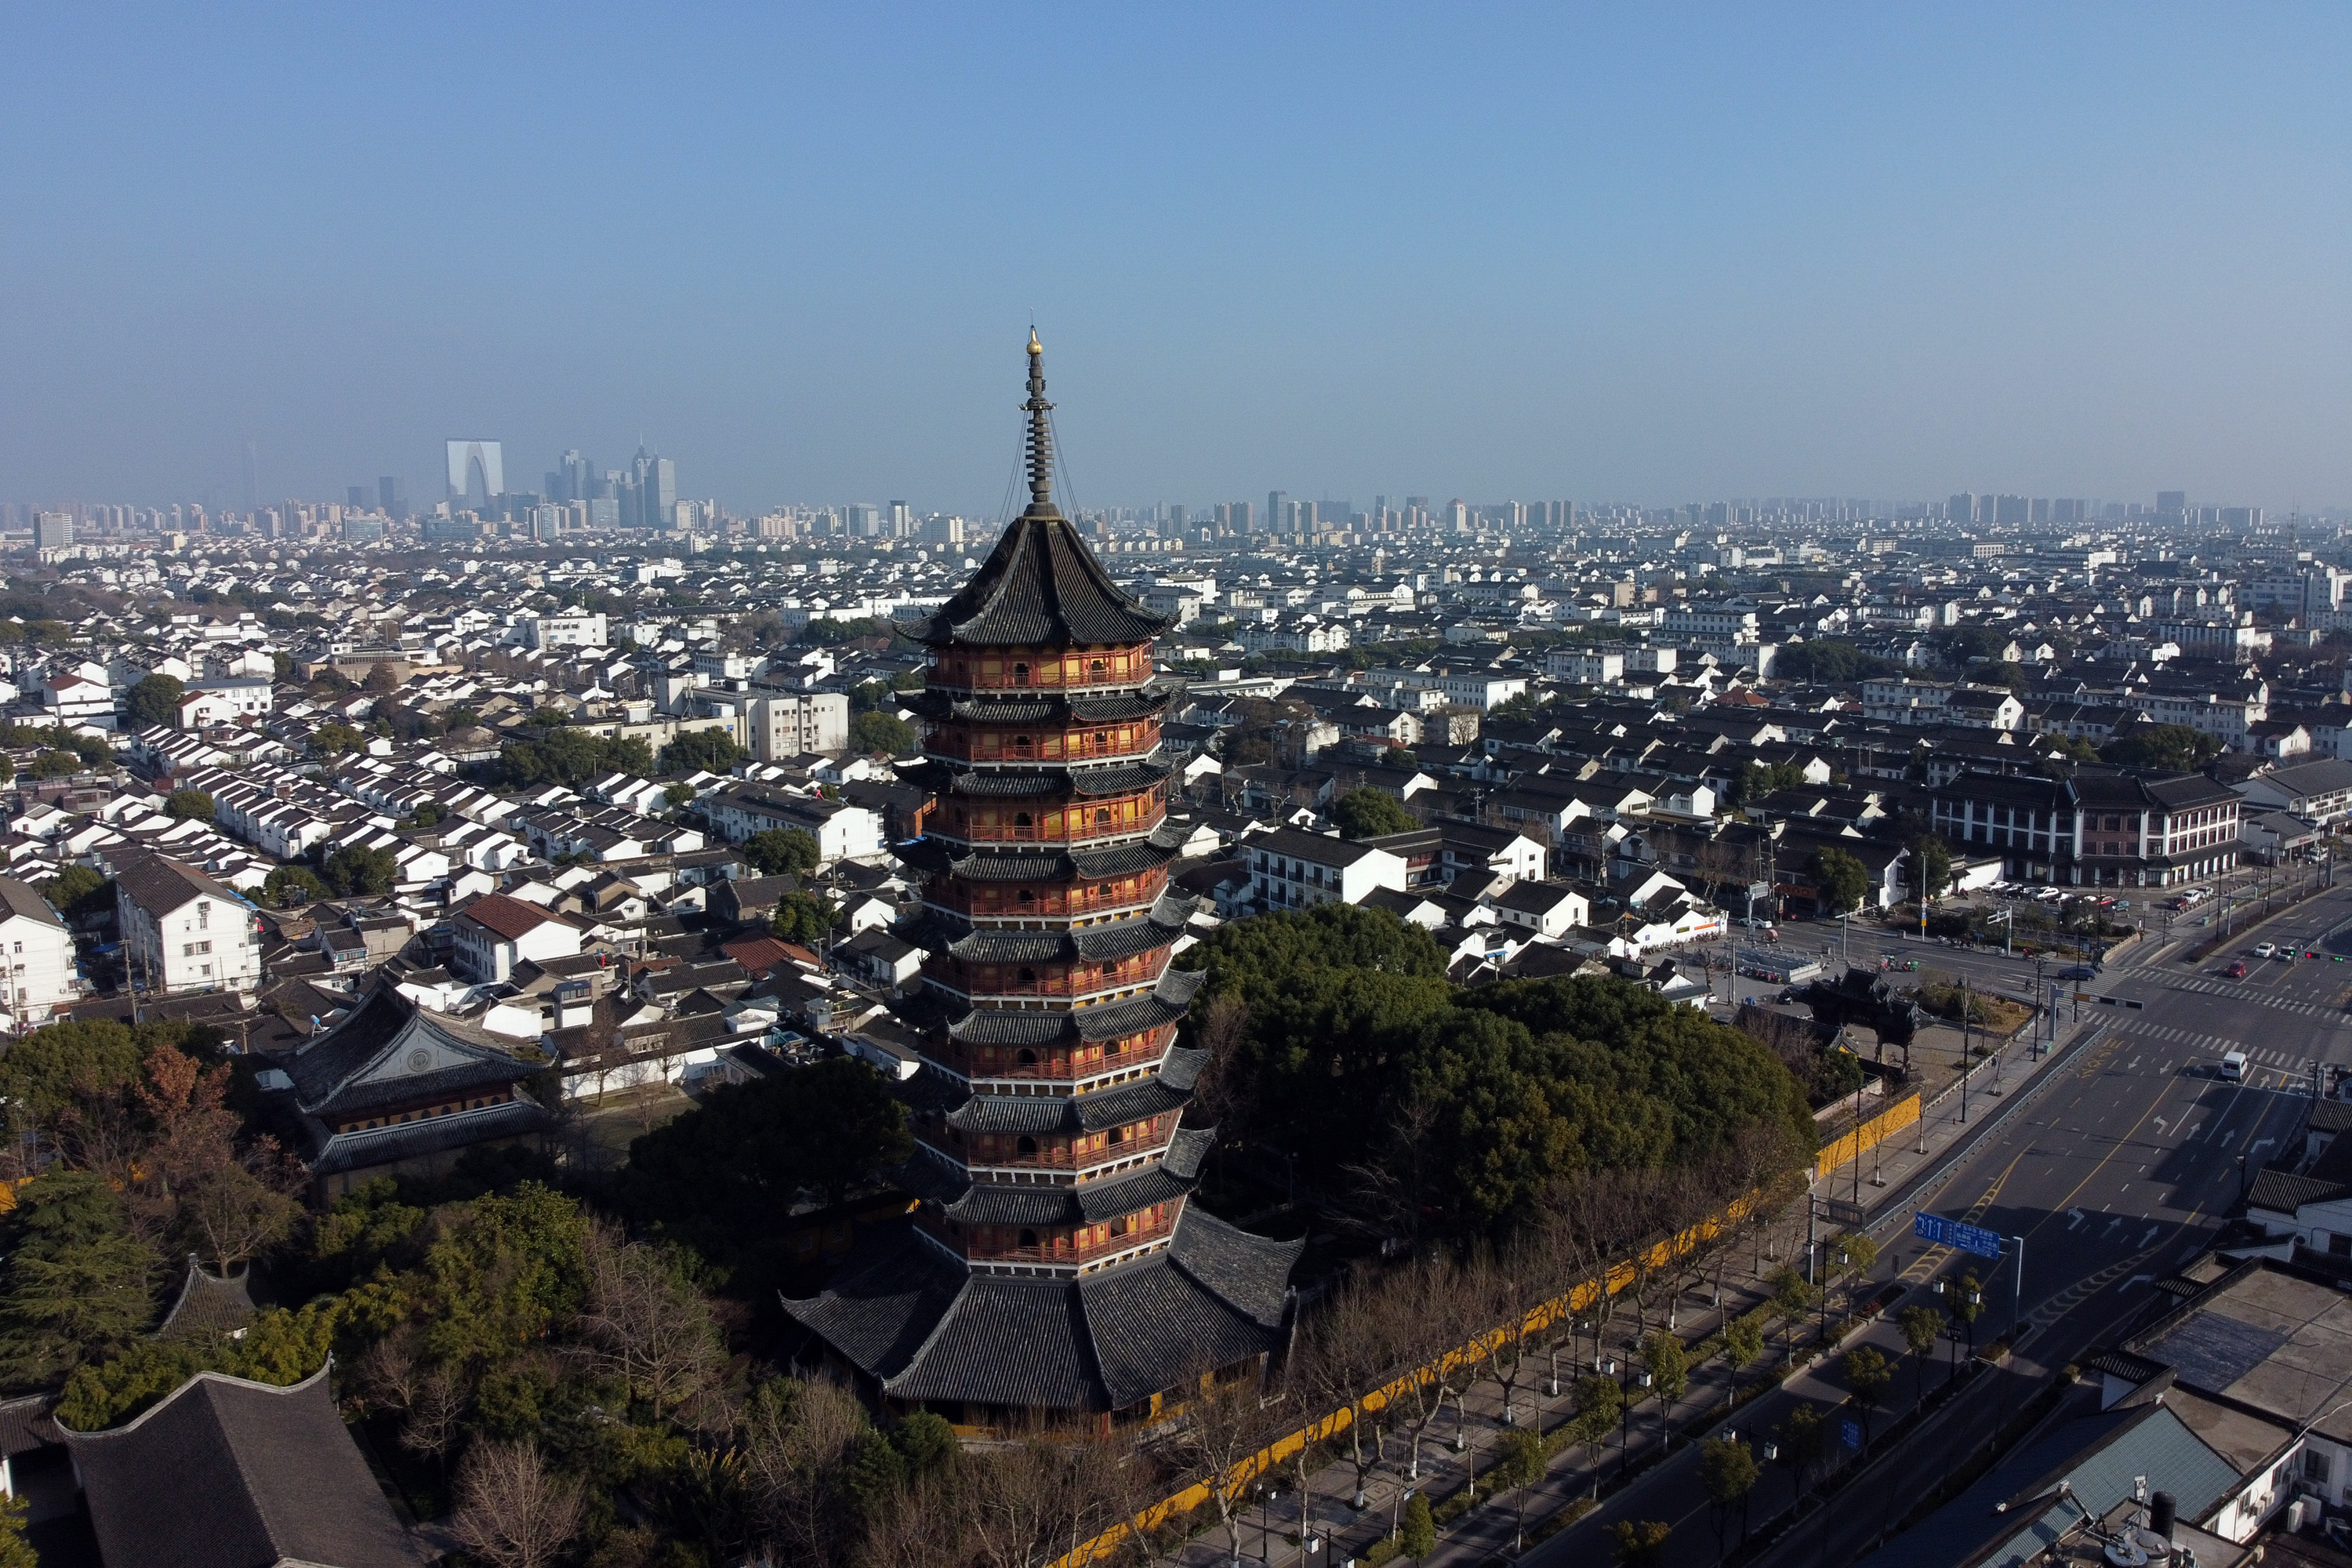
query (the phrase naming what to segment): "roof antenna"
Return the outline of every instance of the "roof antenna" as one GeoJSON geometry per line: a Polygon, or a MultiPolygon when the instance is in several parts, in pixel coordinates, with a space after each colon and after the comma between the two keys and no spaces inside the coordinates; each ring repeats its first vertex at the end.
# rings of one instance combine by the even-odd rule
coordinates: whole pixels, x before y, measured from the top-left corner
{"type": "Polygon", "coordinates": [[[1050,495],[1050,479],[1053,463],[1052,440],[1047,416],[1053,405],[1045,400],[1042,362],[1042,347],[1033,324],[1027,347],[1029,398],[1024,406],[1028,415],[1027,461],[1031,502],[1026,514],[1042,517],[1055,515],[1050,495]]]}

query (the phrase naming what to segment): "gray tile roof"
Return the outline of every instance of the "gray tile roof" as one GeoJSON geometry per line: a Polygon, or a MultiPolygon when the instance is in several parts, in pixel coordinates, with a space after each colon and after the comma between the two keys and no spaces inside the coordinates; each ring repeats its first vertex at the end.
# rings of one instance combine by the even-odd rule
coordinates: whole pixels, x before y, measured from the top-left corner
{"type": "Polygon", "coordinates": [[[305,1044],[285,1066],[294,1083],[298,1100],[306,1114],[347,1117],[379,1105],[452,1093],[467,1089],[512,1086],[539,1069],[511,1054],[495,1037],[458,1020],[429,1013],[388,984],[382,984],[347,1016],[305,1044]],[[443,1062],[434,1069],[383,1076],[382,1067],[395,1058],[443,1062]]]}
{"type": "Polygon", "coordinates": [[[5,907],[6,916],[18,916],[59,930],[67,929],[55,910],[32,886],[16,878],[0,878],[0,907],[5,907]]]}
{"type": "Polygon", "coordinates": [[[1109,1410],[1123,1407],[1207,1370],[1275,1350],[1284,1329],[1289,1270],[1304,1244],[1251,1237],[1187,1205],[1170,1247],[1075,1280],[970,1276],[900,1222],[866,1232],[835,1287],[814,1299],[784,1302],[790,1312],[898,1398],[1060,1409],[1109,1410]]]}
{"type": "Polygon", "coordinates": [[[1167,970],[1152,993],[1129,1001],[1098,1005],[1065,1013],[990,1007],[963,1012],[947,1026],[952,1037],[966,1043],[1041,1047],[1071,1040],[1103,1040],[1125,1037],[1182,1017],[1204,976],[1201,972],[1167,970]]]}
{"type": "Polygon", "coordinates": [[[302,1383],[281,1389],[204,1372],[124,1427],[102,1433],[67,1435],[107,1568],[250,1568],[289,1561],[353,1568],[417,1568],[427,1557],[399,1522],[336,1411],[323,1368],[302,1383]]]}
{"type": "Polygon", "coordinates": [[[115,880],[121,893],[151,916],[159,917],[169,914],[205,895],[244,905],[247,901],[197,869],[163,856],[142,852],[123,860],[117,869],[115,880]]]}
{"type": "Polygon", "coordinates": [[[194,1253],[188,1257],[181,1293],[156,1334],[157,1339],[205,1342],[235,1332],[253,1319],[257,1310],[247,1289],[248,1276],[243,1271],[226,1278],[205,1271],[194,1253]]]}
{"type": "Polygon", "coordinates": [[[1006,529],[989,557],[971,580],[933,616],[907,627],[909,637],[934,646],[1036,647],[1095,644],[1131,644],[1150,639],[1168,628],[1171,618],[1144,610],[1111,581],[1067,521],[1050,511],[1041,515],[1025,511],[1006,529]]]}

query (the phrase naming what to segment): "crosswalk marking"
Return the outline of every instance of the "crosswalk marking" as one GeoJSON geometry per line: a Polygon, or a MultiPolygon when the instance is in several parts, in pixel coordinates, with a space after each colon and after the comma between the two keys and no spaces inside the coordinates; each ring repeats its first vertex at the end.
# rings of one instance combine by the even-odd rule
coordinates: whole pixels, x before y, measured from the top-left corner
{"type": "Polygon", "coordinates": [[[2253,988],[2231,984],[2203,977],[2191,977],[2169,982],[2170,988],[2203,994],[2220,995],[2299,1016],[2311,1016],[2338,1012],[2334,1005],[2285,997],[2253,988]]]}

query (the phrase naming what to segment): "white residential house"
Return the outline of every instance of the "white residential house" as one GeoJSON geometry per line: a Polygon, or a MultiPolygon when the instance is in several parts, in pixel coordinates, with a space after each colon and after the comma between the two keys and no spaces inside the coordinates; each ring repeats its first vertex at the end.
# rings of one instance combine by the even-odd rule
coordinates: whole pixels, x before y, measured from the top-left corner
{"type": "Polygon", "coordinates": [[[506,982],[518,963],[573,956],[582,951],[583,934],[578,927],[536,905],[500,894],[490,894],[467,904],[454,916],[452,967],[480,984],[506,982]]]}
{"type": "Polygon", "coordinates": [[[1489,710],[1528,692],[1529,682],[1527,677],[1496,675],[1484,672],[1449,674],[1441,679],[1440,687],[1448,701],[1457,705],[1489,710]]]}
{"type": "Polygon", "coordinates": [[[755,832],[772,828],[799,828],[811,834],[818,842],[821,867],[844,858],[868,858],[881,855],[883,847],[883,818],[869,808],[814,796],[795,795],[758,784],[736,784],[713,792],[700,803],[718,831],[732,843],[740,843],[755,832]]]}
{"type": "Polygon", "coordinates": [[[0,1012],[17,1031],[41,1025],[82,994],[74,963],[75,951],[72,936],[54,909],[29,884],[16,878],[0,878],[0,1012]]]}
{"type": "Polygon", "coordinates": [[[516,637],[524,647],[534,649],[563,647],[603,647],[608,646],[608,623],[605,615],[572,608],[554,615],[529,615],[515,622],[516,637]]]}
{"type": "Polygon", "coordinates": [[[1584,685],[1617,685],[1624,679],[1627,659],[1622,649],[1571,647],[1554,650],[1546,657],[1546,673],[1554,679],[1584,685]]]}
{"type": "Polygon", "coordinates": [[[2250,807],[2284,812],[2321,826],[2352,816],[2352,762],[2327,758],[2279,766],[2252,774],[2231,786],[2246,800],[2250,807]]]}
{"type": "Polygon", "coordinates": [[[1590,923],[1590,900],[1574,889],[1559,883],[1538,881],[1517,881],[1489,900],[1500,922],[1546,939],[1558,939],[1572,929],[1590,923]]]}
{"type": "Polygon", "coordinates": [[[43,707],[53,716],[54,722],[68,726],[88,724],[103,729],[112,729],[116,722],[115,693],[103,679],[92,679],[79,674],[52,674],[46,677],[38,696],[43,707]]]}
{"type": "Polygon", "coordinates": [[[268,679],[243,677],[205,680],[187,689],[175,709],[175,722],[182,730],[195,730],[236,722],[239,719],[270,713],[273,704],[273,683],[268,679]]]}
{"type": "Polygon", "coordinates": [[[1261,910],[1297,909],[1328,902],[1359,903],[1377,888],[1403,892],[1407,885],[1407,861],[1402,856],[1370,845],[1287,827],[1245,840],[1253,903],[1261,910]]]}
{"type": "Polygon", "coordinates": [[[142,990],[174,994],[226,989],[249,991],[257,987],[261,977],[261,950],[253,905],[199,869],[169,858],[142,852],[123,861],[115,877],[120,932],[132,984],[142,990]]]}

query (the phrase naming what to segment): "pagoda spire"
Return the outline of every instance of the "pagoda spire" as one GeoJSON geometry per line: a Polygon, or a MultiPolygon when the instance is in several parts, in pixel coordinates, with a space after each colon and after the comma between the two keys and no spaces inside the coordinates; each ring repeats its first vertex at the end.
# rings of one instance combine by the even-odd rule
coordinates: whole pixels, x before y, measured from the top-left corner
{"type": "Polygon", "coordinates": [[[1027,514],[1040,517],[1057,515],[1050,495],[1051,472],[1053,464],[1052,437],[1047,416],[1053,405],[1045,397],[1045,384],[1042,371],[1042,346],[1033,327],[1027,348],[1029,399],[1024,406],[1028,415],[1027,463],[1031,500],[1027,514]]]}

